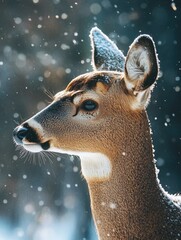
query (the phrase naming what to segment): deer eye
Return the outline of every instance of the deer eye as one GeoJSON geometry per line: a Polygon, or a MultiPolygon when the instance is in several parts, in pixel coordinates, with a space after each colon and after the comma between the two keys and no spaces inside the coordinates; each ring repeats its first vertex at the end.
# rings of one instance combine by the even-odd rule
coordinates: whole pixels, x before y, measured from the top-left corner
{"type": "Polygon", "coordinates": [[[91,111],[95,110],[98,106],[98,105],[95,101],[91,100],[86,100],[82,103],[81,108],[82,110],[87,111],[91,111]]]}

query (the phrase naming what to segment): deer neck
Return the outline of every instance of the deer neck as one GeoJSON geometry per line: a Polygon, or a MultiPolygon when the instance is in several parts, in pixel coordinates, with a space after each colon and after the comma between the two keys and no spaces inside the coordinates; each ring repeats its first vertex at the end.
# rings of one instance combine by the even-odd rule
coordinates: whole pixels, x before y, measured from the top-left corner
{"type": "MultiPolygon", "coordinates": [[[[127,126],[127,133],[118,132],[116,131],[113,141],[116,148],[114,148],[110,141],[110,146],[112,146],[111,153],[106,153],[111,162],[112,168],[110,177],[106,180],[93,180],[87,179],[91,201],[91,206],[96,226],[101,239],[121,239],[130,239],[131,235],[131,232],[134,233],[134,237],[138,237],[140,239],[144,239],[144,235],[138,235],[150,231],[146,231],[146,228],[153,230],[150,226],[157,228],[162,217],[159,185],[157,181],[153,156],[149,125],[145,111],[140,118],[135,120],[134,121],[133,125],[127,126]]],[[[121,129],[121,126],[115,129],[121,129]]]]}

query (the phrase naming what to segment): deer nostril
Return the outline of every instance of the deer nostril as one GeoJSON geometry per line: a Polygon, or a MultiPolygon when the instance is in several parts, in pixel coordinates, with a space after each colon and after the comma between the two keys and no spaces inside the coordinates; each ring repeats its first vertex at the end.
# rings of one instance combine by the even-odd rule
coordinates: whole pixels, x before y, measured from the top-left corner
{"type": "Polygon", "coordinates": [[[26,137],[28,130],[27,128],[22,127],[19,131],[18,129],[17,136],[20,140],[21,140],[26,137]]]}
{"type": "Polygon", "coordinates": [[[21,142],[22,144],[23,137],[24,139],[27,135],[28,131],[28,129],[24,127],[17,127],[13,132],[13,136],[15,141],[20,144],[21,142]]]}

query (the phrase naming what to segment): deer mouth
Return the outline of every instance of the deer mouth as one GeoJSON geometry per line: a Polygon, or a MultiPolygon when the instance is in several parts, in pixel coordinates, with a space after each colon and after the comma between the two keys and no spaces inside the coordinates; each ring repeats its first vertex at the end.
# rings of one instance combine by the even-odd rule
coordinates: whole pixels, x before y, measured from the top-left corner
{"type": "Polygon", "coordinates": [[[48,150],[50,147],[50,145],[48,141],[44,143],[26,143],[22,145],[27,151],[34,152],[39,152],[48,150]]]}
{"type": "Polygon", "coordinates": [[[35,152],[33,153],[37,152],[46,151],[50,148],[50,141],[45,141],[47,142],[41,143],[28,142],[24,142],[21,144],[27,151],[31,152],[35,152]]]}
{"type": "Polygon", "coordinates": [[[40,144],[43,150],[48,150],[50,147],[50,141],[46,141],[46,142],[40,144]]]}

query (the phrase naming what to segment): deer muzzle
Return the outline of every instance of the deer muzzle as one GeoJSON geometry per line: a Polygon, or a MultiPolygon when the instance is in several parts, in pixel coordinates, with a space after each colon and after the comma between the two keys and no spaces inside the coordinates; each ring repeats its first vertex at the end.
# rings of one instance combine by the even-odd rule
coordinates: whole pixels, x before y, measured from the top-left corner
{"type": "Polygon", "coordinates": [[[27,123],[25,123],[15,128],[13,132],[13,138],[15,142],[17,145],[21,145],[26,149],[33,152],[47,150],[50,148],[50,141],[41,142],[40,138],[39,138],[38,134],[35,129],[34,129],[27,123]]]}

